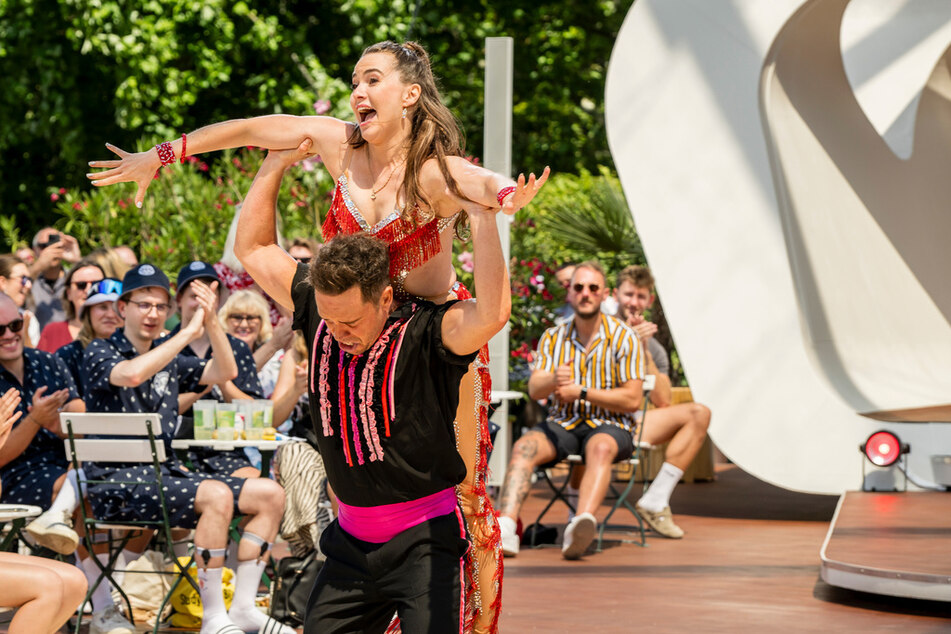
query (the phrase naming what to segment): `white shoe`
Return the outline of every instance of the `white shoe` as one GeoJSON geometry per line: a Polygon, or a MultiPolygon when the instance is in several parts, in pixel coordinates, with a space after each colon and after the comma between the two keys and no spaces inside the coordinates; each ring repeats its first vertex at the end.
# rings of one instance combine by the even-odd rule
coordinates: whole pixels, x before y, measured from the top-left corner
{"type": "Polygon", "coordinates": [[[78,534],[73,530],[72,514],[66,511],[57,511],[50,509],[43,513],[26,526],[25,530],[42,546],[61,554],[67,555],[75,552],[79,542],[78,534]]]}
{"type": "Polygon", "coordinates": [[[122,616],[117,607],[114,604],[94,613],[89,630],[89,634],[135,634],[135,628],[132,623],[122,616]]]}
{"type": "Polygon", "coordinates": [[[520,540],[517,531],[517,522],[506,516],[499,516],[498,521],[500,527],[502,552],[504,557],[514,557],[518,554],[520,547],[520,540]]]}
{"type": "Polygon", "coordinates": [[[564,533],[562,553],[564,558],[571,560],[580,559],[584,554],[593,540],[597,529],[597,522],[595,517],[590,513],[581,513],[574,518],[567,526],[564,533]]]}

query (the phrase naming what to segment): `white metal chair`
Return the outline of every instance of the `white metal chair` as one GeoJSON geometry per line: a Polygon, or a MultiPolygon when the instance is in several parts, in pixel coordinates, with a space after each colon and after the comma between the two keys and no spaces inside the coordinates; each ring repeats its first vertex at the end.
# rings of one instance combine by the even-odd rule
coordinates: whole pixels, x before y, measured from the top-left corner
{"type": "MultiPolygon", "coordinates": [[[[128,610],[128,617],[132,622],[132,612],[129,598],[113,577],[117,559],[128,541],[143,530],[154,530],[159,532],[166,559],[178,569],[168,573],[176,575],[160,606],[153,632],[158,632],[161,615],[180,579],[186,579],[198,591],[197,587],[186,571],[194,559],[194,552],[183,566],[172,550],[172,534],[161,479],[161,463],[166,460],[165,445],[156,432],[160,433],[161,423],[159,414],[61,413],[61,425],[67,431],[66,447],[67,457],[77,470],[86,462],[109,463],[136,463],[151,464],[154,480],[146,481],[94,480],[79,478],[81,489],[86,490],[86,486],[104,483],[119,485],[151,485],[156,488],[162,513],[160,520],[124,519],[120,522],[103,521],[96,518],[91,505],[80,504],[86,548],[93,553],[95,531],[105,531],[109,535],[107,563],[103,563],[93,555],[92,559],[100,569],[100,575],[89,589],[79,612],[80,615],[96,589],[106,578],[122,597],[128,610]],[[113,538],[114,532],[119,532],[122,536],[113,538]]],[[[83,620],[80,616],[76,625],[77,634],[83,620]]]]}

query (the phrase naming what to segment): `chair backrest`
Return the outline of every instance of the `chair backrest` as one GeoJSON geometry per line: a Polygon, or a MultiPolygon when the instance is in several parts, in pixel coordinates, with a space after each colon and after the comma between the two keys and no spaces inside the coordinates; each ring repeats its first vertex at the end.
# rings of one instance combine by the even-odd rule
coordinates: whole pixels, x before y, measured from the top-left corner
{"type": "Polygon", "coordinates": [[[60,413],[61,426],[67,431],[69,437],[65,441],[67,458],[72,460],[71,446],[75,448],[77,461],[95,462],[152,462],[153,458],[152,453],[153,439],[158,461],[166,461],[165,444],[160,440],[155,439],[154,432],[161,429],[160,415],[153,413],[130,414],[126,413],[60,413]],[[108,438],[76,438],[80,435],[102,435],[127,437],[118,439],[108,438]],[[150,439],[150,427],[153,434],[150,439]]]}

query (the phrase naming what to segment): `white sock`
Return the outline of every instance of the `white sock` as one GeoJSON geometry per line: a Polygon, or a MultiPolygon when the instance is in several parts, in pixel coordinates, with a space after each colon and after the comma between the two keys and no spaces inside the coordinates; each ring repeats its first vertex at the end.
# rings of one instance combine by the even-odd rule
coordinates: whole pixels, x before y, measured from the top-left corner
{"type": "Polygon", "coordinates": [[[79,488],[77,481],[77,474],[75,470],[69,470],[61,487],[50,507],[49,511],[58,511],[72,515],[74,511],[78,508],[79,498],[78,492],[79,488]]]}
{"type": "MultiPolygon", "coordinates": [[[[98,612],[108,607],[114,603],[111,594],[111,585],[107,578],[103,577],[91,598],[93,612],[98,612]]],[[[87,579],[88,587],[92,588],[101,572],[91,557],[88,557],[82,561],[82,568],[87,579]]],[[[108,560],[108,555],[104,553],[95,556],[105,565],[108,560]]]]}
{"type": "Polygon", "coordinates": [[[504,515],[500,515],[498,519],[500,530],[504,533],[517,534],[517,524],[516,520],[504,515]]]}
{"type": "Polygon", "coordinates": [[[232,623],[227,614],[223,594],[222,579],[223,567],[199,569],[197,573],[202,604],[202,619],[201,634],[207,634],[217,632],[225,626],[232,623]]]}
{"type": "Polygon", "coordinates": [[[684,471],[665,461],[653,482],[638,502],[637,505],[649,511],[658,512],[669,506],[670,497],[675,487],[683,475],[684,471]]]}

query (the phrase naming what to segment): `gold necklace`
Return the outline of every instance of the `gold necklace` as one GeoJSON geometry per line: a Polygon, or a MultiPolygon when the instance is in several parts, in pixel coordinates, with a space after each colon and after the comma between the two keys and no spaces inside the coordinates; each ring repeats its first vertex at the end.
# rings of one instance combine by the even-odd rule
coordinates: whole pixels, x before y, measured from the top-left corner
{"type": "MultiPolygon", "coordinates": [[[[386,180],[379,188],[373,188],[371,185],[371,193],[370,198],[375,201],[378,193],[386,187],[390,181],[393,175],[406,159],[404,158],[395,166],[394,166],[386,180]]],[[[372,174],[372,168],[370,161],[369,152],[367,152],[368,168],[372,174]]]]}

